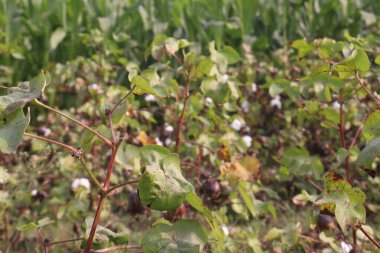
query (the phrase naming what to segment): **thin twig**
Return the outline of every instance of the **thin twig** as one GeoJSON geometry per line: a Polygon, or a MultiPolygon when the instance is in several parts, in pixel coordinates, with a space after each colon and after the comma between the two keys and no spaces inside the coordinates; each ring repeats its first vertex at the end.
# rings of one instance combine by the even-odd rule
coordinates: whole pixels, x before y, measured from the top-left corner
{"type": "Polygon", "coordinates": [[[186,108],[187,102],[190,96],[189,91],[189,84],[190,80],[189,76],[186,80],[185,87],[185,96],[183,104],[183,107],[179,117],[177,121],[177,126],[176,141],[175,152],[178,152],[181,140],[181,130],[183,123],[184,116],[186,108]]]}
{"type": "Polygon", "coordinates": [[[366,88],[364,84],[361,80],[359,75],[359,71],[357,71],[356,74],[356,79],[362,88],[372,100],[375,103],[380,107],[380,100],[371,94],[366,88]]]}
{"type": "Polygon", "coordinates": [[[112,113],[108,112],[107,111],[109,123],[109,126],[111,133],[113,143],[116,143],[116,138],[114,129],[112,119],[112,113]]]}
{"type": "Polygon", "coordinates": [[[312,186],[318,190],[318,191],[323,192],[323,189],[317,184],[309,177],[307,179],[312,186]]]}
{"type": "Polygon", "coordinates": [[[101,134],[84,123],[79,121],[72,117],[66,114],[47,105],[35,99],[36,100],[34,100],[36,104],[44,108],[54,112],[68,119],[81,126],[87,130],[91,132],[97,136],[101,139],[108,145],[111,147],[113,146],[111,141],[109,140],[101,134]]]}
{"type": "Polygon", "coordinates": [[[104,184],[104,188],[107,190],[109,186],[110,180],[112,173],[118,149],[121,143],[121,139],[118,143],[116,143],[112,150],[112,152],[111,156],[107,170],[107,173],[106,178],[104,184]]]}
{"type": "Polygon", "coordinates": [[[97,179],[93,173],[92,172],[87,165],[83,156],[81,158],[80,156],[80,161],[83,166],[93,182],[97,185],[97,186],[102,192],[106,192],[106,190],[102,185],[97,179]]]}
{"type": "Polygon", "coordinates": [[[77,149],[73,147],[57,141],[43,137],[33,134],[25,132],[24,135],[29,137],[37,139],[53,144],[58,145],[72,152],[72,153],[77,151],[77,149]]]}
{"type": "Polygon", "coordinates": [[[59,244],[63,244],[65,243],[79,241],[84,240],[84,238],[77,238],[73,239],[70,239],[64,240],[53,242],[48,244],[49,247],[59,244]]]}
{"type": "Polygon", "coordinates": [[[379,249],[380,249],[380,245],[379,242],[378,242],[366,231],[365,230],[362,226],[363,225],[358,225],[360,226],[357,226],[370,241],[379,249]]]}
{"type": "Polygon", "coordinates": [[[138,245],[117,245],[119,246],[114,246],[107,248],[102,249],[93,251],[89,251],[92,253],[104,253],[113,251],[123,249],[141,249],[142,247],[138,245]]]}
{"type": "MultiPolygon", "coordinates": [[[[339,131],[340,135],[341,143],[342,148],[347,149],[344,132],[344,122],[343,99],[343,95],[342,90],[339,95],[339,106],[340,118],[339,131]]],[[[345,159],[345,163],[346,179],[347,181],[351,181],[350,180],[349,156],[347,155],[345,159]]]]}
{"type": "Polygon", "coordinates": [[[128,96],[132,93],[135,88],[135,86],[132,86],[130,91],[121,99],[119,101],[110,111],[110,114],[112,114],[123,101],[128,98],[128,96]]]}
{"type": "Polygon", "coordinates": [[[109,188],[106,192],[107,195],[111,193],[113,191],[119,188],[129,184],[137,183],[141,180],[132,180],[134,181],[129,181],[121,183],[113,187],[109,188]]]}

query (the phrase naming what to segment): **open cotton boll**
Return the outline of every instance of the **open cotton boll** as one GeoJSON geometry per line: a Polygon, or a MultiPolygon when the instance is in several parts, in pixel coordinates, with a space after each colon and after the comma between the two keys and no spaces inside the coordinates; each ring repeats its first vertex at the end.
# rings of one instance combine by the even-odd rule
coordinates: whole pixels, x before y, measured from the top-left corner
{"type": "Polygon", "coordinates": [[[168,138],[166,139],[165,140],[165,146],[169,146],[172,142],[172,139],[168,138]]]}
{"type": "Polygon", "coordinates": [[[150,102],[156,101],[155,97],[153,95],[149,94],[145,96],[145,101],[150,102]]]}
{"type": "Polygon", "coordinates": [[[283,108],[282,107],[281,100],[280,96],[278,96],[274,97],[270,102],[270,105],[273,107],[277,107],[279,109],[283,108]]]}
{"type": "Polygon", "coordinates": [[[230,127],[235,130],[238,131],[244,126],[243,122],[239,121],[241,120],[235,119],[230,123],[230,127]]]}
{"type": "Polygon", "coordinates": [[[91,188],[90,181],[86,178],[75,178],[72,183],[71,186],[72,191],[75,192],[77,191],[80,186],[84,186],[82,187],[86,188],[87,192],[90,192],[91,188]]]}
{"type": "Polygon", "coordinates": [[[252,83],[251,87],[253,92],[256,92],[257,91],[257,87],[256,83],[252,83]]]}
{"type": "Polygon", "coordinates": [[[163,142],[157,137],[155,137],[155,141],[157,145],[163,146],[163,142]]]}
{"type": "Polygon", "coordinates": [[[223,74],[220,79],[221,82],[224,83],[228,81],[228,75],[227,74],[223,74]]]}
{"type": "Polygon", "coordinates": [[[224,234],[227,236],[229,235],[229,229],[228,228],[224,223],[221,227],[224,234]]]}
{"type": "Polygon", "coordinates": [[[252,137],[248,135],[243,136],[242,138],[244,142],[247,146],[248,147],[250,147],[252,143],[252,137]]]}
{"type": "Polygon", "coordinates": [[[337,101],[335,101],[332,105],[334,109],[340,109],[340,103],[337,101]]]}
{"type": "Polygon", "coordinates": [[[174,127],[172,125],[166,124],[165,123],[164,129],[166,133],[172,133],[174,131],[174,127]]]}
{"type": "Polygon", "coordinates": [[[247,101],[243,101],[241,105],[242,108],[244,112],[248,112],[249,108],[249,102],[247,101]]]}
{"type": "Polygon", "coordinates": [[[350,253],[353,248],[352,246],[344,241],[341,241],[340,246],[341,252],[344,253],[350,253]]]}
{"type": "Polygon", "coordinates": [[[213,100],[211,98],[207,97],[204,99],[205,103],[209,104],[213,103],[213,100]]]}

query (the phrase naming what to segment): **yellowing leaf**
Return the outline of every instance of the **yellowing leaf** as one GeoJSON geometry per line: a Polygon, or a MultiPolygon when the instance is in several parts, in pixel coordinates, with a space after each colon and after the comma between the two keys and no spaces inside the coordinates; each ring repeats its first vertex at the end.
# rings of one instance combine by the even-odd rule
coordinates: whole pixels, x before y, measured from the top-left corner
{"type": "Polygon", "coordinates": [[[259,161],[256,157],[245,157],[243,158],[234,158],[233,157],[232,162],[224,163],[220,168],[220,169],[222,176],[228,180],[235,181],[251,181],[256,180],[260,173],[260,167],[261,165],[259,161]]]}

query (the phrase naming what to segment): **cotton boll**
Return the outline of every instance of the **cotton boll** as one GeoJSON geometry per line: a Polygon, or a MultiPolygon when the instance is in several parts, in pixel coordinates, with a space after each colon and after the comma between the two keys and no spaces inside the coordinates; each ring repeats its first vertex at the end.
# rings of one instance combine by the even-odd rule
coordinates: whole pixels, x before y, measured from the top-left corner
{"type": "Polygon", "coordinates": [[[223,224],[221,227],[224,234],[227,236],[229,235],[229,230],[227,226],[223,224]]]}
{"type": "Polygon", "coordinates": [[[241,105],[242,108],[244,112],[248,112],[249,110],[249,102],[247,101],[243,101],[241,105]]]}
{"type": "Polygon", "coordinates": [[[33,196],[36,196],[38,192],[37,189],[33,189],[31,192],[32,197],[33,196]]]}
{"type": "Polygon", "coordinates": [[[91,187],[90,182],[87,178],[75,178],[72,183],[71,186],[72,191],[75,192],[77,191],[80,186],[84,187],[87,191],[88,192],[90,192],[91,187]]]}
{"type": "Polygon", "coordinates": [[[224,83],[228,81],[228,75],[227,74],[223,74],[220,79],[221,82],[224,83]]]}
{"type": "Polygon", "coordinates": [[[251,87],[253,92],[256,92],[257,91],[257,87],[256,83],[252,83],[251,87]]]}
{"type": "Polygon", "coordinates": [[[243,123],[239,120],[238,119],[234,119],[231,123],[230,126],[231,128],[237,131],[238,131],[243,127],[243,123]]]}
{"type": "Polygon", "coordinates": [[[334,109],[340,109],[340,103],[337,101],[335,101],[332,105],[334,109]]]}
{"type": "Polygon", "coordinates": [[[213,102],[213,100],[211,98],[207,97],[204,99],[205,103],[210,104],[214,103],[213,102]]]}
{"type": "Polygon", "coordinates": [[[163,142],[157,137],[155,139],[156,144],[162,146],[163,146],[163,142]]]}
{"type": "Polygon", "coordinates": [[[277,96],[270,101],[270,105],[273,107],[278,107],[276,108],[281,109],[282,105],[281,102],[281,98],[278,96],[277,96]]]}
{"type": "Polygon", "coordinates": [[[248,147],[250,147],[252,143],[252,137],[248,135],[244,135],[246,136],[242,136],[244,137],[242,138],[244,142],[247,146],[248,147]]]}
{"type": "Polygon", "coordinates": [[[340,246],[341,252],[344,253],[350,253],[353,248],[352,246],[344,241],[341,241],[340,246]]]}
{"type": "Polygon", "coordinates": [[[169,138],[165,139],[164,143],[165,141],[165,146],[169,146],[172,142],[173,141],[169,138]]]}
{"type": "Polygon", "coordinates": [[[82,177],[80,178],[75,178],[73,182],[71,184],[71,190],[74,192],[76,192],[80,186],[84,186],[82,187],[86,188],[87,192],[90,192],[91,188],[91,186],[90,181],[86,178],[82,177]]]}
{"type": "Polygon", "coordinates": [[[166,133],[172,133],[174,131],[174,127],[172,125],[166,124],[165,123],[164,129],[166,133]]]}
{"type": "Polygon", "coordinates": [[[145,96],[145,101],[150,102],[152,102],[156,101],[155,97],[153,95],[149,94],[145,96]]]}

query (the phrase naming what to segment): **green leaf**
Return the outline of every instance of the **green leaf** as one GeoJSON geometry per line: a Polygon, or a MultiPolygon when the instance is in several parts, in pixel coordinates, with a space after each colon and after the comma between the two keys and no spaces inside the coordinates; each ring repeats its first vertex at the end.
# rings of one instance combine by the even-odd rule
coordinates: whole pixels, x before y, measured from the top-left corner
{"type": "Polygon", "coordinates": [[[135,88],[133,92],[139,95],[143,93],[149,93],[147,94],[157,95],[155,90],[154,90],[149,82],[149,80],[139,75],[137,75],[133,77],[131,82],[132,84],[133,85],[137,87],[137,89],[135,88]]]}
{"type": "Polygon", "coordinates": [[[372,170],[372,164],[374,160],[380,153],[380,138],[376,138],[372,140],[366,145],[366,146],[359,154],[356,163],[356,167],[359,168],[368,169],[372,170]]]}
{"type": "Polygon", "coordinates": [[[318,157],[314,156],[310,156],[307,150],[303,149],[293,148],[287,148],[285,152],[280,161],[283,166],[289,169],[293,174],[303,176],[313,174],[315,178],[320,179],[324,171],[323,165],[318,157]]]}
{"type": "Polygon", "coordinates": [[[195,78],[200,78],[205,75],[206,77],[210,72],[211,70],[214,65],[213,61],[210,60],[210,59],[202,57],[200,61],[199,61],[195,67],[194,73],[193,76],[195,78]]]}
{"type": "Polygon", "coordinates": [[[142,176],[138,186],[138,191],[141,202],[151,208],[157,210],[172,210],[180,206],[185,199],[188,193],[194,191],[193,186],[182,176],[180,168],[180,160],[177,154],[171,154],[166,148],[155,145],[149,145],[142,148],[140,153],[142,166],[142,176]]]}
{"type": "Polygon", "coordinates": [[[36,222],[38,223],[33,222],[29,222],[29,223],[22,226],[17,227],[17,230],[22,231],[26,231],[28,230],[40,228],[54,223],[55,221],[52,220],[48,217],[41,219],[36,222]]]}
{"type": "Polygon", "coordinates": [[[215,102],[220,103],[226,102],[227,98],[228,98],[229,90],[228,86],[224,82],[224,84],[219,83],[214,77],[208,77],[204,79],[203,80],[201,84],[201,91],[207,96],[213,99],[215,102]]]}
{"type": "Polygon", "coordinates": [[[351,55],[347,58],[339,63],[337,65],[333,66],[333,70],[337,72],[340,78],[346,78],[350,77],[354,75],[356,71],[358,71],[362,74],[365,74],[369,69],[371,64],[365,51],[360,49],[355,49],[351,55]]]}
{"type": "Polygon", "coordinates": [[[373,140],[376,137],[380,137],[380,110],[379,110],[370,114],[367,118],[364,124],[363,130],[363,134],[366,140],[369,141],[373,140]]]}
{"type": "Polygon", "coordinates": [[[179,49],[179,44],[177,40],[173,38],[170,37],[165,40],[165,46],[166,52],[167,52],[169,56],[171,56],[176,53],[179,49]]]}
{"type": "Polygon", "coordinates": [[[255,200],[253,195],[248,193],[246,188],[246,183],[244,182],[240,182],[238,185],[238,190],[246,205],[252,216],[255,217],[257,216],[257,213],[255,209],[254,210],[255,204],[254,202],[255,200]]]}
{"type": "Polygon", "coordinates": [[[234,64],[240,61],[241,59],[240,55],[239,55],[235,49],[229,46],[225,46],[220,52],[227,60],[228,64],[234,64]]]}
{"type": "Polygon", "coordinates": [[[299,57],[303,57],[307,55],[308,53],[312,52],[315,48],[315,46],[311,44],[309,44],[306,40],[300,39],[292,42],[291,47],[292,47],[298,50],[298,55],[299,57]]]}
{"type": "Polygon", "coordinates": [[[9,154],[16,150],[20,144],[25,131],[30,121],[30,115],[29,110],[25,117],[24,113],[22,109],[18,109],[18,110],[13,112],[7,116],[0,117],[0,152],[7,154],[9,154]]]}
{"type": "Polygon", "coordinates": [[[66,36],[66,31],[62,28],[57,28],[52,34],[50,38],[50,48],[51,50],[55,50],[58,46],[64,39],[66,36]]]}
{"type": "Polygon", "coordinates": [[[206,244],[208,240],[208,236],[205,230],[202,225],[195,221],[189,220],[180,220],[173,224],[158,223],[149,231],[144,235],[142,242],[142,249],[144,253],[199,253],[203,249],[206,244]]]}
{"type": "Polygon", "coordinates": [[[352,186],[338,174],[334,172],[330,171],[325,174],[324,179],[324,188],[323,197],[314,203],[317,205],[321,205],[321,209],[327,208],[331,211],[334,211],[337,221],[342,230],[345,235],[350,231],[352,227],[356,225],[365,223],[366,217],[366,212],[363,204],[364,204],[366,197],[363,191],[358,188],[352,188],[352,186]]]}
{"type": "MultiPolygon", "coordinates": [[[[95,235],[94,237],[92,249],[101,249],[107,247],[118,245],[123,245],[128,244],[129,240],[129,235],[125,232],[121,232],[117,233],[111,230],[100,225],[98,225],[96,229],[95,235]]],[[[87,238],[88,238],[90,233],[93,221],[93,217],[87,217],[85,221],[86,227],[86,237],[82,242],[81,247],[84,248],[87,242],[87,238]]]]}
{"type": "Polygon", "coordinates": [[[9,94],[4,96],[0,96],[0,118],[2,118],[21,108],[26,104],[33,100],[42,96],[42,93],[47,85],[50,83],[50,75],[47,71],[46,74],[43,71],[40,75],[34,78],[28,82],[24,82],[20,83],[17,87],[8,88],[9,94]]]}
{"type": "Polygon", "coordinates": [[[207,220],[211,226],[211,227],[215,228],[216,226],[212,213],[202,201],[196,194],[195,192],[189,192],[186,196],[186,200],[191,206],[202,214],[207,220]]]}

